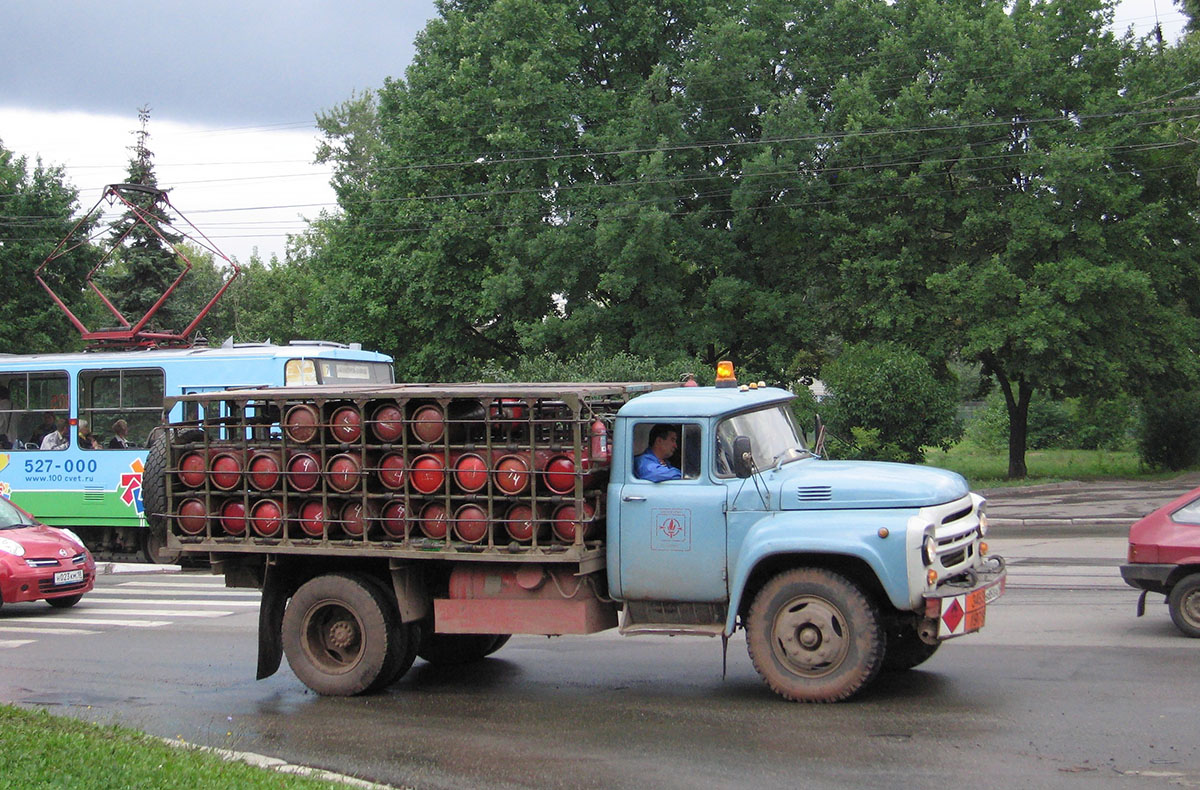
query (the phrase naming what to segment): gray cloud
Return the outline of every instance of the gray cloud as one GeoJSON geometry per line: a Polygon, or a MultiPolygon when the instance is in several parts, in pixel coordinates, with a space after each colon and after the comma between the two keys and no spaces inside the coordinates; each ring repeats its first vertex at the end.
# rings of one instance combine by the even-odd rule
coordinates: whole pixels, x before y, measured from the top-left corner
{"type": "Polygon", "coordinates": [[[196,123],[236,126],[309,122],[315,113],[347,99],[352,91],[381,87],[386,76],[400,77],[413,55],[413,38],[436,12],[432,0],[194,0],[190,2],[35,0],[9,4],[0,31],[0,103],[46,110],[71,110],[134,115],[137,107],[149,103],[156,117],[196,123]]]}

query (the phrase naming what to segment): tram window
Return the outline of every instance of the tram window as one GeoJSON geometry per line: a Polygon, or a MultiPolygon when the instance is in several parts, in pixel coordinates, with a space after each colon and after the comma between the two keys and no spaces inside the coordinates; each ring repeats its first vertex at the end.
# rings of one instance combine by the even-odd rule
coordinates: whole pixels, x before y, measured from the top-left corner
{"type": "Polygon", "coordinates": [[[64,370],[13,374],[0,374],[0,384],[7,392],[7,400],[0,394],[0,444],[6,449],[20,450],[39,449],[43,436],[54,430],[56,419],[66,420],[69,413],[68,375],[64,370]]]}
{"type": "Polygon", "coordinates": [[[81,370],[78,379],[79,418],[89,422],[94,436],[103,450],[145,447],[150,431],[160,424],[164,397],[164,375],[161,369],[81,370]]]}

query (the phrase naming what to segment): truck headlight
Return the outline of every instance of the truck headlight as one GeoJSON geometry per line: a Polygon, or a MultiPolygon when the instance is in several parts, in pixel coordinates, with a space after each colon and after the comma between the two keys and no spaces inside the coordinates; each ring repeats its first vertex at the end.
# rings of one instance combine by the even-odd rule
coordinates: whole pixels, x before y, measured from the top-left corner
{"type": "Polygon", "coordinates": [[[981,506],[978,512],[978,517],[980,537],[986,537],[988,533],[988,518],[985,507],[981,506]]]}
{"type": "Polygon", "coordinates": [[[937,557],[937,542],[935,538],[932,534],[926,534],[922,547],[922,556],[925,564],[928,566],[933,564],[937,557]]]}

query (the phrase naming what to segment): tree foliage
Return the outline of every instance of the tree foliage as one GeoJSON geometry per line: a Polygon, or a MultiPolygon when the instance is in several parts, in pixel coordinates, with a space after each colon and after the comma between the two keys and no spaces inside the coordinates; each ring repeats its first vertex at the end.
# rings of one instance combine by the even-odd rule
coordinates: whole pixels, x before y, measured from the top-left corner
{"type": "Polygon", "coordinates": [[[947,447],[961,435],[956,416],[957,402],[955,382],[938,380],[926,359],[914,351],[890,343],[864,344],[847,346],[839,356],[825,367],[822,374],[827,393],[819,409],[831,432],[845,443],[867,450],[869,455],[886,460],[921,461],[924,447],[947,447]]]}
{"type": "MultiPolygon", "coordinates": [[[[9,285],[0,294],[0,353],[32,353],[73,350],[79,347],[79,342],[64,341],[63,330],[66,320],[61,313],[51,307],[47,296],[34,283],[34,271],[77,224],[72,215],[77,209],[77,191],[66,182],[62,167],[45,167],[39,159],[30,171],[26,158],[16,156],[0,143],[0,280],[9,285]]],[[[42,276],[74,313],[85,314],[87,307],[78,284],[97,259],[94,249],[85,244],[60,257],[42,276]]],[[[87,237],[90,227],[79,227],[70,241],[74,245],[87,237]]]]}

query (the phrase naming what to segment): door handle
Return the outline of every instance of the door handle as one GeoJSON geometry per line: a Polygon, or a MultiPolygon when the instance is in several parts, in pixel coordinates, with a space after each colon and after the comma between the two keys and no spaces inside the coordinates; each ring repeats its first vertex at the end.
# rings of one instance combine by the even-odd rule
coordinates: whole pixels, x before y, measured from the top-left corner
{"type": "Polygon", "coordinates": [[[622,497],[623,501],[628,502],[639,502],[646,501],[646,497],[643,496],[629,495],[622,497]]]}

